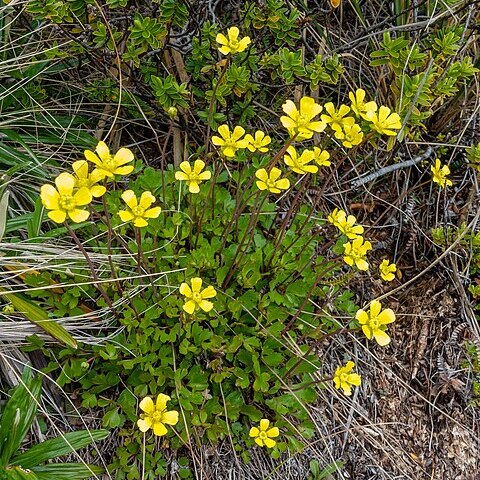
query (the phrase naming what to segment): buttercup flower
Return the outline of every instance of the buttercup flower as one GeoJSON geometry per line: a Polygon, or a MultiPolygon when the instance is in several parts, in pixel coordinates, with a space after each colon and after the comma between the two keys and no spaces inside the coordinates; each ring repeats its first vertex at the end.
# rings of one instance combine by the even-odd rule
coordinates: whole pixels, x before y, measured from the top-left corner
{"type": "Polygon", "coordinates": [[[300,101],[300,109],[297,109],[296,105],[291,100],[287,100],[282,106],[283,111],[288,115],[286,116],[281,116],[280,120],[282,124],[288,131],[292,137],[297,133],[296,140],[303,140],[312,138],[314,132],[321,132],[326,128],[326,124],[322,121],[313,121],[314,117],[320,114],[323,108],[321,105],[317,104],[313,98],[309,97],[303,97],[300,101]]]}
{"type": "Polygon", "coordinates": [[[249,142],[247,147],[251,152],[255,152],[257,150],[263,153],[267,152],[270,149],[266,146],[271,143],[271,136],[265,135],[263,131],[259,130],[255,132],[255,137],[249,134],[246,135],[245,138],[249,142]]]}
{"type": "Polygon", "coordinates": [[[97,185],[98,182],[104,179],[105,175],[95,168],[90,174],[89,171],[88,162],[84,160],[73,162],[72,167],[74,173],[74,177],[75,183],[74,187],[78,189],[83,187],[87,187],[92,196],[96,198],[103,196],[107,189],[102,185],[97,185]]]}
{"type": "Polygon", "coordinates": [[[357,89],[355,93],[351,92],[349,93],[349,97],[351,101],[351,108],[356,115],[368,120],[367,114],[376,112],[378,108],[375,101],[371,101],[366,103],[364,102],[366,94],[365,90],[361,89],[357,89]]]}
{"type": "Polygon", "coordinates": [[[315,165],[307,165],[314,160],[315,155],[312,150],[304,150],[299,157],[298,154],[294,146],[290,146],[287,148],[287,152],[284,156],[285,165],[289,166],[292,171],[299,174],[311,173],[315,173],[318,171],[318,167],[315,165]]]}
{"type": "Polygon", "coordinates": [[[333,224],[334,226],[338,228],[340,224],[340,220],[342,217],[346,217],[346,212],[337,208],[335,208],[330,214],[327,218],[329,222],[333,224]]]}
{"type": "Polygon", "coordinates": [[[356,318],[362,327],[363,332],[369,340],[373,337],[379,345],[384,346],[388,345],[391,340],[389,336],[385,331],[386,329],[386,325],[394,322],[396,318],[394,312],[390,308],[381,311],[381,303],[375,299],[370,305],[370,312],[368,313],[361,309],[357,311],[355,319],[356,318]]]}
{"type": "Polygon", "coordinates": [[[400,130],[402,126],[400,116],[396,113],[391,113],[391,108],[384,106],[380,106],[378,112],[369,111],[365,114],[365,118],[372,123],[372,127],[379,133],[391,136],[394,136],[398,133],[394,130],[400,130]]]}
{"type": "Polygon", "coordinates": [[[432,176],[432,180],[443,188],[446,186],[451,186],[453,185],[452,181],[446,178],[450,174],[450,170],[447,164],[442,166],[441,165],[440,159],[436,159],[435,166],[431,166],[432,176]]]}
{"type": "Polygon", "coordinates": [[[281,179],[279,178],[282,173],[281,170],[273,166],[269,174],[268,172],[263,168],[256,171],[255,175],[259,180],[255,181],[257,186],[260,190],[268,190],[269,192],[278,194],[283,190],[287,190],[290,186],[290,182],[287,178],[281,179]]]}
{"type": "Polygon", "coordinates": [[[115,155],[111,154],[108,146],[101,140],[96,146],[95,153],[89,150],[84,151],[85,158],[95,164],[100,173],[107,177],[114,177],[114,175],[127,175],[132,172],[134,168],[133,165],[125,165],[133,161],[134,157],[133,153],[128,148],[120,148],[115,155]]]}
{"type": "Polygon", "coordinates": [[[178,411],[167,411],[166,403],[172,399],[167,395],[163,394],[159,394],[156,399],[156,403],[154,403],[151,397],[146,397],[140,402],[139,407],[144,413],[141,414],[137,424],[141,432],[145,432],[152,428],[155,436],[164,436],[168,431],[165,425],[177,425],[179,416],[178,411]]]}
{"type": "Polygon", "coordinates": [[[364,135],[361,128],[357,123],[352,125],[344,125],[343,129],[339,129],[335,130],[334,136],[338,139],[342,141],[342,145],[347,148],[351,148],[355,145],[361,144],[364,135]]]}
{"type": "Polygon", "coordinates": [[[379,266],[380,274],[382,279],[386,281],[393,281],[395,278],[395,273],[397,269],[395,263],[390,263],[388,259],[384,259],[380,265],[379,266]]]}
{"type": "Polygon", "coordinates": [[[118,214],[123,222],[133,221],[133,225],[136,227],[144,227],[148,225],[148,219],[156,218],[160,215],[161,209],[160,207],[156,207],[150,208],[155,201],[155,197],[148,191],[143,192],[138,202],[137,198],[135,194],[132,190],[124,191],[121,196],[128,208],[125,210],[120,210],[118,214]]]}
{"type": "Polygon", "coordinates": [[[232,27],[227,30],[227,37],[221,33],[217,34],[216,39],[217,43],[221,45],[218,49],[223,55],[233,54],[244,51],[248,46],[251,42],[250,37],[246,36],[239,40],[238,38],[239,34],[239,29],[236,27],[232,27]]]}
{"type": "Polygon", "coordinates": [[[183,307],[183,308],[187,313],[192,314],[199,308],[208,313],[213,307],[213,303],[205,299],[216,297],[216,291],[211,285],[201,291],[202,283],[202,279],[197,277],[191,279],[191,289],[186,282],[180,285],[180,293],[185,296],[187,300],[183,307]]]}
{"type": "Polygon", "coordinates": [[[352,117],[345,117],[350,111],[350,107],[342,104],[337,111],[334,105],[331,101],[324,105],[326,110],[328,114],[322,114],[321,117],[322,121],[330,125],[330,126],[334,131],[341,130],[345,126],[351,126],[355,123],[355,119],[352,117]]]}
{"type": "Polygon", "coordinates": [[[359,225],[355,225],[356,220],[355,216],[351,215],[347,216],[345,212],[341,211],[342,215],[341,213],[336,219],[337,223],[337,228],[345,235],[350,239],[354,239],[363,234],[364,230],[363,226],[359,225]]]}
{"type": "Polygon", "coordinates": [[[205,163],[201,160],[195,160],[194,164],[193,169],[188,161],[182,162],[179,166],[182,171],[175,173],[175,179],[182,181],[186,181],[189,188],[190,193],[199,193],[200,190],[199,185],[202,181],[209,180],[211,177],[211,171],[202,171],[205,167],[205,163]]]}
{"type": "Polygon", "coordinates": [[[79,208],[88,204],[92,201],[92,196],[88,188],[84,187],[79,188],[74,194],[75,180],[72,174],[65,172],[57,176],[55,180],[56,189],[53,185],[42,185],[40,195],[43,205],[48,211],[48,217],[56,223],[62,223],[66,220],[67,216],[75,223],[79,223],[87,220],[90,214],[89,211],[79,208]]]}
{"type": "Polygon", "coordinates": [[[369,267],[368,263],[365,259],[367,252],[372,249],[372,244],[368,241],[364,242],[364,238],[358,235],[353,241],[343,244],[344,250],[344,261],[350,266],[356,265],[359,270],[366,271],[369,267]]]}
{"type": "Polygon", "coordinates": [[[330,166],[331,162],[329,161],[330,155],[328,151],[324,150],[322,150],[318,147],[314,147],[313,149],[314,157],[314,161],[320,166],[330,166]]]}
{"type": "Polygon", "coordinates": [[[251,427],[249,434],[250,437],[254,438],[255,443],[261,447],[265,446],[268,448],[272,448],[276,445],[276,441],[272,439],[280,435],[279,429],[276,427],[269,428],[271,422],[267,419],[261,419],[260,421],[259,428],[255,427],[251,427]]]}
{"type": "Polygon", "coordinates": [[[217,146],[220,146],[222,153],[227,157],[234,157],[236,152],[238,149],[247,148],[250,142],[245,138],[240,138],[245,134],[245,130],[240,126],[235,127],[231,134],[228,125],[225,124],[218,127],[218,132],[221,136],[221,138],[217,136],[212,136],[212,143],[217,146]]]}
{"type": "Polygon", "coordinates": [[[352,392],[352,386],[359,386],[361,383],[361,376],[355,373],[351,373],[351,371],[355,366],[354,361],[348,361],[345,366],[341,366],[336,369],[333,381],[337,389],[343,389],[344,395],[350,396],[352,392]]]}

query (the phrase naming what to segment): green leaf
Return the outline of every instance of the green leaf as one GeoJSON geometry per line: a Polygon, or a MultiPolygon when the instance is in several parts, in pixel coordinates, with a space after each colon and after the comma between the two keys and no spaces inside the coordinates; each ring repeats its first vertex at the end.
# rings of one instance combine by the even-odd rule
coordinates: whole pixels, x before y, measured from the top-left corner
{"type": "Polygon", "coordinates": [[[94,430],[92,431],[82,430],[73,432],[66,433],[63,437],[59,437],[45,441],[32,447],[27,451],[16,456],[10,463],[13,465],[20,465],[24,468],[30,468],[45,462],[56,457],[69,454],[86,446],[93,442],[102,440],[110,434],[107,430],[94,430]]]}
{"type": "Polygon", "coordinates": [[[2,294],[15,308],[18,312],[23,313],[28,320],[34,323],[41,328],[47,333],[53,337],[66,345],[76,349],[77,347],[77,342],[65,328],[53,320],[50,320],[47,313],[42,309],[19,294],[7,293],[2,294]]]}
{"type": "Polygon", "coordinates": [[[3,409],[0,421],[0,466],[6,466],[9,462],[11,457],[16,452],[23,441],[26,434],[31,425],[36,413],[41,391],[41,377],[32,378],[30,369],[26,368],[23,374],[21,382],[15,389],[14,392],[3,409]]]}
{"type": "Polygon", "coordinates": [[[24,470],[20,467],[16,466],[12,467],[11,466],[0,469],[0,478],[3,480],[37,480],[38,478],[34,472],[24,470]]]}
{"type": "Polygon", "coordinates": [[[5,232],[5,230],[7,219],[8,205],[9,195],[9,191],[7,190],[6,189],[2,196],[0,202],[0,241],[2,240],[5,232]]]}
{"type": "Polygon", "coordinates": [[[40,197],[39,196],[35,204],[35,208],[33,213],[31,217],[27,221],[27,231],[29,239],[36,238],[39,236],[45,210],[40,197]]]}
{"type": "Polygon", "coordinates": [[[38,480],[82,480],[91,478],[92,476],[100,474],[104,472],[103,468],[97,466],[78,463],[60,463],[58,464],[49,464],[49,465],[33,467],[31,470],[35,473],[38,480]]]}

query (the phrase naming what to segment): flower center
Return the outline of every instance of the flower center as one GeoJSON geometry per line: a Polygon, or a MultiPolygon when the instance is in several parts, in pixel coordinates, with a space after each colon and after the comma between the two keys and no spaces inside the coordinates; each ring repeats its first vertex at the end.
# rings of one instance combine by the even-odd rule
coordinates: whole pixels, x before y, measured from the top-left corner
{"type": "Polygon", "coordinates": [[[265,431],[260,431],[259,436],[259,437],[261,440],[265,440],[267,437],[267,435],[265,431]]]}
{"type": "Polygon", "coordinates": [[[372,317],[374,318],[370,318],[369,324],[372,329],[378,329],[380,325],[380,324],[377,317],[372,317]]]}
{"type": "Polygon", "coordinates": [[[200,293],[198,292],[192,292],[192,299],[197,303],[199,303],[202,299],[202,297],[200,293]]]}
{"type": "Polygon", "coordinates": [[[131,209],[131,210],[134,216],[135,215],[137,217],[142,217],[144,213],[144,208],[143,208],[140,206],[136,206],[131,209]]]}
{"type": "Polygon", "coordinates": [[[347,373],[343,373],[340,375],[340,379],[342,383],[348,383],[348,375],[347,373]]]}
{"type": "Polygon", "coordinates": [[[229,46],[232,51],[236,51],[237,50],[239,45],[239,41],[237,40],[230,40],[229,45],[229,46]]]}
{"type": "Polygon", "coordinates": [[[103,167],[104,165],[105,169],[112,171],[116,169],[116,162],[114,161],[114,157],[113,155],[109,155],[109,157],[105,159],[102,159],[103,167]]]}
{"type": "Polygon", "coordinates": [[[156,410],[152,413],[151,418],[153,423],[158,423],[162,422],[163,416],[163,411],[157,410],[156,410]]]}
{"type": "Polygon", "coordinates": [[[265,182],[268,188],[276,188],[276,181],[271,179],[269,179],[265,182]]]}
{"type": "Polygon", "coordinates": [[[76,181],[77,185],[75,185],[79,188],[85,187],[89,187],[90,185],[89,179],[85,177],[86,178],[81,178],[77,177],[76,181]]]}
{"type": "Polygon", "coordinates": [[[71,195],[61,195],[60,199],[59,200],[59,205],[61,209],[66,210],[71,210],[75,208],[76,207],[76,203],[74,199],[71,195]]]}

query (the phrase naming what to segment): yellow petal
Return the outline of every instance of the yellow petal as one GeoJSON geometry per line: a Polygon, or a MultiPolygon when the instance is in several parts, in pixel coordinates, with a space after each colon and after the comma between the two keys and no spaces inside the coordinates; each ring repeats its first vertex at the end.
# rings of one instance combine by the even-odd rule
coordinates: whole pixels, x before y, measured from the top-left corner
{"type": "Polygon", "coordinates": [[[119,175],[127,175],[131,173],[134,169],[134,167],[132,166],[122,166],[124,167],[119,167],[114,170],[113,171],[114,174],[119,175]]]}
{"type": "Polygon", "coordinates": [[[359,322],[360,324],[364,324],[368,323],[369,319],[369,315],[363,310],[362,309],[358,310],[355,317],[359,322]]]}
{"type": "Polygon", "coordinates": [[[77,203],[75,204],[79,206],[88,205],[92,200],[92,196],[88,188],[84,187],[82,187],[77,191],[73,197],[75,202],[77,203]]]}
{"type": "Polygon", "coordinates": [[[55,182],[58,192],[62,195],[70,195],[72,194],[75,182],[74,178],[70,173],[64,172],[56,177],[55,182]]]}
{"type": "Polygon", "coordinates": [[[143,192],[140,198],[139,204],[142,208],[147,209],[155,202],[155,198],[151,193],[150,191],[147,191],[143,192]]]}
{"type": "Polygon", "coordinates": [[[136,217],[134,220],[133,225],[136,227],[140,228],[148,226],[148,223],[144,218],[140,217],[136,217]]]}
{"type": "Polygon", "coordinates": [[[41,186],[41,199],[44,206],[48,209],[59,209],[59,205],[58,202],[59,198],[59,194],[53,185],[47,185],[49,184],[41,186]]]}
{"type": "Polygon", "coordinates": [[[122,193],[121,197],[129,208],[134,209],[137,205],[137,199],[135,193],[131,190],[126,190],[126,191],[122,193]]]}
{"type": "Polygon", "coordinates": [[[243,37],[239,42],[237,49],[238,52],[241,52],[245,50],[251,42],[251,41],[250,37],[246,36],[247,37],[243,37]]]}
{"type": "Polygon", "coordinates": [[[84,155],[87,160],[93,163],[98,166],[101,166],[102,164],[101,160],[98,157],[95,153],[89,150],[84,150],[84,155]]]}
{"type": "Polygon", "coordinates": [[[151,428],[152,424],[151,420],[147,417],[148,418],[137,420],[137,425],[141,432],[145,432],[149,430],[151,428]]]}
{"type": "Polygon", "coordinates": [[[360,386],[361,382],[361,377],[359,374],[353,373],[349,375],[349,379],[350,384],[357,386],[360,386]]]}
{"type": "Polygon", "coordinates": [[[313,98],[309,97],[303,97],[300,101],[300,111],[302,115],[306,115],[311,119],[319,114],[323,109],[321,105],[317,104],[313,98]]]}
{"type": "Polygon", "coordinates": [[[146,397],[140,402],[139,407],[140,409],[147,414],[153,414],[155,410],[155,406],[153,401],[151,397],[146,397]]]}
{"type": "Polygon", "coordinates": [[[355,262],[358,269],[362,271],[367,271],[369,268],[368,262],[366,260],[362,259],[357,259],[355,262]]]}
{"type": "Polygon", "coordinates": [[[90,211],[78,209],[68,210],[68,215],[71,220],[76,223],[80,223],[86,221],[90,215],[90,211]]]}
{"type": "Polygon", "coordinates": [[[125,210],[121,210],[117,212],[123,222],[128,222],[134,219],[135,218],[132,212],[125,210]]]}
{"type": "Polygon", "coordinates": [[[263,440],[258,437],[257,436],[254,440],[256,444],[260,446],[261,447],[265,446],[264,445],[264,444],[263,440]]]}
{"type": "Polygon", "coordinates": [[[155,207],[145,211],[143,215],[147,218],[156,218],[160,215],[161,211],[161,207],[155,207]]]}
{"type": "Polygon", "coordinates": [[[169,400],[171,400],[171,399],[168,395],[161,393],[157,396],[156,403],[156,410],[162,411],[166,409],[166,405],[169,400]]]}
{"type": "Polygon", "coordinates": [[[97,185],[95,185],[90,188],[90,192],[92,196],[96,198],[100,197],[104,195],[106,191],[106,188],[103,186],[97,185]]]}
{"type": "Polygon", "coordinates": [[[253,438],[258,436],[260,432],[258,428],[256,427],[251,427],[250,431],[249,432],[249,436],[253,438]]]}
{"type": "MultiPolygon", "coordinates": [[[[291,116],[294,120],[296,116],[298,116],[298,111],[296,106],[293,101],[289,100],[288,100],[282,105],[282,109],[290,118],[291,116]]],[[[281,117],[281,119],[283,118],[285,117],[281,117]]]]}
{"type": "Polygon", "coordinates": [[[234,27],[230,27],[227,31],[227,34],[230,41],[234,41],[238,39],[239,34],[239,30],[237,27],[233,26],[234,27]]]}
{"type": "Polygon", "coordinates": [[[290,181],[287,179],[281,179],[277,181],[275,185],[280,189],[285,190],[289,188],[290,186],[290,181]]]}
{"type": "Polygon", "coordinates": [[[221,45],[226,45],[229,43],[227,38],[223,34],[219,33],[216,37],[216,42],[220,44],[221,45]]]}
{"type": "Polygon", "coordinates": [[[87,178],[88,176],[88,162],[85,160],[81,160],[73,162],[72,167],[73,170],[77,176],[77,177],[82,178],[87,178]]]}
{"type": "Polygon", "coordinates": [[[221,146],[225,144],[225,141],[221,138],[217,136],[212,136],[211,140],[213,144],[217,146],[221,146]]]}
{"type": "Polygon", "coordinates": [[[208,287],[204,289],[201,293],[202,298],[205,299],[211,298],[215,297],[217,293],[213,287],[214,286],[208,286],[208,287]]]}
{"type": "Polygon", "coordinates": [[[189,176],[186,174],[182,172],[177,172],[179,171],[175,172],[175,178],[176,180],[185,181],[189,179],[189,176]]]}
{"type": "Polygon", "coordinates": [[[213,308],[213,303],[206,300],[202,300],[201,302],[200,300],[199,306],[204,312],[208,312],[212,310],[213,308]]]}
{"type": "Polygon", "coordinates": [[[378,319],[381,324],[389,324],[394,322],[396,318],[395,314],[392,309],[387,308],[379,314],[378,319]]]}
{"type": "Polygon", "coordinates": [[[197,159],[199,160],[195,160],[193,170],[197,175],[205,168],[205,162],[201,160],[197,159]]]}
{"type": "Polygon", "coordinates": [[[277,427],[273,427],[267,431],[267,435],[269,438],[273,438],[278,437],[280,433],[278,428],[277,427]]]}
{"type": "Polygon", "coordinates": [[[264,440],[265,445],[269,448],[273,448],[276,444],[276,441],[272,440],[273,439],[266,437],[264,440]]]}
{"type": "Polygon", "coordinates": [[[168,431],[164,424],[158,422],[153,425],[153,431],[156,436],[163,436],[163,435],[167,434],[168,431]]]}
{"type": "Polygon", "coordinates": [[[207,170],[203,172],[198,175],[199,180],[205,181],[203,180],[209,180],[211,177],[211,172],[207,170]]]}
{"type": "Polygon", "coordinates": [[[98,155],[100,159],[104,161],[109,159],[110,155],[109,147],[107,146],[105,142],[101,141],[99,141],[97,145],[95,150],[98,155]]]}
{"type": "Polygon", "coordinates": [[[385,346],[389,344],[391,340],[391,339],[387,333],[381,330],[374,330],[373,335],[375,339],[380,346],[385,346]]]}
{"type": "Polygon", "coordinates": [[[378,300],[374,300],[371,302],[370,309],[370,316],[373,318],[378,316],[381,310],[381,304],[378,300]]]}
{"type": "Polygon", "coordinates": [[[370,340],[372,337],[372,329],[367,325],[363,325],[362,328],[362,330],[366,337],[370,340]]]}
{"type": "Polygon", "coordinates": [[[195,277],[191,279],[192,292],[199,293],[202,285],[202,279],[198,277],[195,277]]]}
{"type": "Polygon", "coordinates": [[[179,293],[189,298],[190,297],[192,296],[192,292],[189,285],[186,283],[182,283],[180,286],[179,293]]]}
{"type": "Polygon", "coordinates": [[[97,183],[105,178],[105,174],[98,169],[96,168],[91,172],[90,177],[90,179],[92,183],[97,183]]]}
{"type": "Polygon", "coordinates": [[[182,161],[179,166],[182,171],[188,175],[192,172],[192,169],[190,163],[187,161],[182,161]]]}
{"type": "Polygon", "coordinates": [[[262,181],[256,181],[257,188],[262,191],[267,189],[268,187],[266,183],[262,181]]]}
{"type": "Polygon", "coordinates": [[[226,46],[223,46],[218,49],[222,54],[227,55],[231,52],[231,51],[230,47],[226,46]]]}
{"type": "Polygon", "coordinates": [[[217,131],[221,136],[224,139],[230,138],[230,131],[228,125],[224,124],[220,126],[219,127],[217,131]]]}
{"type": "MultiPolygon", "coordinates": [[[[257,170],[255,174],[256,178],[257,178],[263,182],[267,182],[268,180],[268,175],[265,169],[262,168],[262,169],[257,170]]],[[[259,188],[261,189],[260,186],[259,188]]]]}
{"type": "Polygon", "coordinates": [[[269,428],[270,422],[268,419],[261,419],[260,422],[260,429],[261,431],[265,431],[269,428]]]}
{"type": "Polygon", "coordinates": [[[52,220],[57,223],[62,223],[65,221],[66,217],[66,212],[62,210],[52,210],[48,212],[48,217],[52,220]]]}
{"type": "Polygon", "coordinates": [[[134,160],[134,155],[132,151],[127,148],[120,148],[114,157],[114,161],[117,166],[121,166],[134,160]]]}
{"type": "Polygon", "coordinates": [[[190,181],[188,184],[189,188],[189,192],[195,194],[199,193],[200,189],[198,182],[194,181],[190,181]]]}
{"type": "Polygon", "coordinates": [[[193,314],[195,310],[196,304],[193,300],[188,300],[183,306],[183,308],[187,313],[192,314],[193,314]]]}
{"type": "Polygon", "coordinates": [[[178,423],[179,415],[178,411],[168,411],[163,414],[163,415],[162,419],[165,424],[171,425],[175,425],[178,423]]]}

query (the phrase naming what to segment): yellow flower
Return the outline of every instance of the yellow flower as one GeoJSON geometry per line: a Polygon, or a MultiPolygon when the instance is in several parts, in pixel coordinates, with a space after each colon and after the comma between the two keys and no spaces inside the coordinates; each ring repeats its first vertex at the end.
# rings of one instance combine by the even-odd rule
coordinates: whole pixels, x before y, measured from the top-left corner
{"type": "Polygon", "coordinates": [[[292,171],[299,174],[311,173],[315,173],[318,171],[318,167],[315,165],[307,165],[314,160],[315,156],[314,152],[310,150],[304,150],[299,157],[298,154],[294,146],[290,146],[287,148],[287,152],[284,156],[285,165],[289,166],[292,171]]]}
{"type": "Polygon", "coordinates": [[[156,403],[154,403],[151,397],[146,397],[140,402],[139,407],[144,413],[141,414],[137,424],[141,432],[145,432],[152,428],[155,436],[164,436],[168,431],[165,425],[177,425],[179,416],[178,411],[167,411],[166,403],[171,399],[168,395],[163,394],[159,394],[156,399],[156,403]]]}
{"type": "Polygon", "coordinates": [[[357,311],[355,319],[356,318],[362,326],[362,330],[363,332],[369,340],[373,337],[379,345],[384,346],[388,345],[391,339],[385,331],[386,329],[386,325],[394,322],[396,318],[393,310],[389,309],[381,310],[381,303],[375,299],[370,305],[370,312],[368,313],[361,309],[357,311]]]}
{"type": "Polygon", "coordinates": [[[384,259],[380,265],[379,267],[381,278],[386,281],[393,281],[395,278],[395,272],[397,271],[397,267],[394,263],[390,263],[388,259],[384,259]]]}
{"type": "Polygon", "coordinates": [[[335,131],[334,135],[337,139],[342,140],[342,145],[347,148],[351,148],[355,145],[361,144],[364,135],[360,127],[357,123],[352,125],[344,125],[343,129],[337,130],[335,131]]]}
{"type": "Polygon", "coordinates": [[[236,27],[232,27],[227,30],[227,34],[228,38],[224,35],[220,33],[216,35],[216,40],[221,46],[217,48],[223,55],[233,54],[244,51],[248,46],[251,42],[250,37],[246,36],[239,40],[238,38],[239,34],[239,29],[236,27]]]}
{"type": "Polygon", "coordinates": [[[321,105],[317,104],[313,98],[309,97],[303,97],[300,101],[300,109],[297,109],[296,105],[291,100],[287,100],[282,106],[283,111],[288,115],[286,116],[281,116],[280,120],[282,124],[288,131],[292,137],[297,133],[296,140],[303,140],[312,138],[314,132],[321,132],[326,128],[326,124],[322,121],[313,121],[314,117],[320,114],[323,108],[321,105]]]}
{"type": "Polygon", "coordinates": [[[101,185],[97,185],[97,183],[105,178],[105,175],[95,168],[91,173],[89,173],[88,162],[84,160],[73,162],[72,166],[74,174],[75,186],[78,189],[83,187],[87,187],[92,196],[96,198],[104,195],[106,191],[105,187],[101,185]]]}
{"type": "Polygon", "coordinates": [[[249,134],[246,135],[245,138],[249,142],[247,147],[251,152],[255,152],[257,150],[263,153],[267,152],[270,149],[266,146],[271,143],[271,136],[265,135],[263,131],[259,130],[255,132],[255,137],[249,134]]]}
{"type": "Polygon", "coordinates": [[[287,178],[279,179],[282,172],[279,168],[273,167],[269,174],[263,168],[256,171],[255,176],[259,179],[256,183],[257,187],[261,190],[268,190],[269,192],[278,194],[283,190],[287,190],[290,186],[290,182],[287,178]]]}
{"type": "Polygon", "coordinates": [[[329,161],[330,155],[326,150],[322,150],[318,147],[314,147],[313,149],[314,157],[314,161],[320,166],[330,166],[331,162],[329,161]]]}
{"type": "Polygon", "coordinates": [[[218,127],[218,132],[221,136],[221,138],[217,136],[212,136],[212,143],[217,146],[220,146],[222,153],[227,157],[234,157],[236,152],[238,149],[247,148],[250,142],[245,138],[241,139],[241,137],[245,134],[245,130],[240,126],[235,127],[231,134],[228,125],[225,124],[218,127]]]}
{"type": "Polygon", "coordinates": [[[188,161],[182,162],[179,166],[182,172],[176,172],[174,177],[178,180],[182,181],[186,181],[189,188],[190,193],[199,193],[200,189],[198,184],[203,181],[211,179],[211,171],[202,171],[205,167],[205,163],[201,160],[195,160],[194,164],[193,169],[188,161]]]}
{"type": "Polygon", "coordinates": [[[346,217],[346,212],[337,208],[335,208],[330,214],[327,218],[329,222],[333,224],[334,226],[338,228],[340,224],[340,220],[342,217],[346,217]]]}
{"type": "Polygon", "coordinates": [[[351,126],[355,123],[355,119],[352,117],[345,117],[350,111],[350,107],[342,104],[337,111],[334,105],[332,102],[328,102],[325,106],[325,109],[329,115],[323,114],[321,116],[322,121],[329,125],[334,131],[341,130],[343,126],[351,126]]]}
{"type": "Polygon", "coordinates": [[[345,235],[350,239],[354,239],[363,234],[364,230],[363,226],[359,225],[355,225],[356,220],[355,216],[351,215],[347,216],[345,212],[342,211],[342,215],[339,215],[336,220],[337,220],[337,228],[345,235]]]}
{"type": "Polygon", "coordinates": [[[157,218],[160,214],[162,208],[158,207],[149,208],[155,201],[155,197],[148,191],[143,192],[138,202],[137,198],[135,194],[132,190],[124,191],[121,196],[128,208],[125,210],[120,210],[118,214],[123,222],[133,221],[133,225],[136,227],[144,227],[148,225],[147,219],[157,218]]]}
{"type": "Polygon", "coordinates": [[[431,166],[432,176],[432,180],[439,185],[444,188],[446,186],[451,186],[453,185],[452,181],[446,178],[450,174],[450,170],[447,164],[442,166],[441,165],[440,159],[436,159],[435,166],[431,166]]]}
{"type": "Polygon", "coordinates": [[[355,366],[354,361],[348,361],[345,366],[341,366],[336,369],[333,381],[336,389],[343,389],[344,395],[350,396],[352,392],[351,386],[359,386],[361,383],[361,375],[354,373],[350,373],[355,366]]]}
{"type": "Polygon", "coordinates": [[[187,313],[192,314],[199,308],[208,313],[213,307],[213,303],[205,299],[216,297],[216,291],[211,285],[201,291],[202,283],[202,279],[197,277],[191,279],[191,289],[186,282],[180,285],[180,293],[185,296],[187,300],[183,306],[183,308],[187,313]]]}
{"type": "Polygon", "coordinates": [[[372,249],[372,244],[368,241],[364,241],[363,237],[358,236],[350,242],[343,244],[344,250],[344,261],[350,266],[356,265],[359,270],[366,271],[369,267],[368,263],[365,259],[367,252],[372,249]]]}
{"type": "Polygon", "coordinates": [[[134,154],[127,148],[122,148],[114,155],[111,154],[108,146],[101,140],[97,145],[95,150],[96,154],[88,149],[84,151],[85,158],[95,164],[100,172],[107,177],[114,177],[114,175],[127,175],[133,171],[134,167],[126,164],[134,160],[134,154]]]}
{"type": "Polygon", "coordinates": [[[53,185],[42,185],[40,194],[43,206],[48,210],[48,217],[56,223],[62,223],[66,220],[67,216],[75,223],[79,223],[87,220],[90,214],[89,211],[79,208],[88,204],[92,201],[92,196],[88,188],[84,187],[80,188],[74,193],[75,184],[75,180],[72,174],[65,172],[59,175],[55,180],[56,189],[53,185]]]}
{"type": "Polygon", "coordinates": [[[276,445],[276,441],[272,439],[280,435],[279,429],[276,427],[269,428],[271,422],[267,419],[261,419],[260,421],[259,428],[255,427],[251,427],[249,434],[250,437],[254,438],[255,443],[261,447],[265,446],[268,448],[272,448],[276,445]]]}
{"type": "Polygon", "coordinates": [[[373,124],[372,126],[378,133],[387,135],[394,136],[398,133],[394,130],[400,130],[402,126],[400,116],[396,113],[391,113],[391,109],[385,106],[381,106],[378,112],[369,111],[365,114],[365,118],[373,124]]]}
{"type": "Polygon", "coordinates": [[[351,108],[356,115],[368,120],[368,115],[371,111],[373,113],[377,111],[378,107],[375,101],[371,101],[366,103],[364,102],[366,94],[365,90],[361,89],[357,89],[355,93],[351,92],[349,93],[349,97],[351,101],[351,108]]]}

